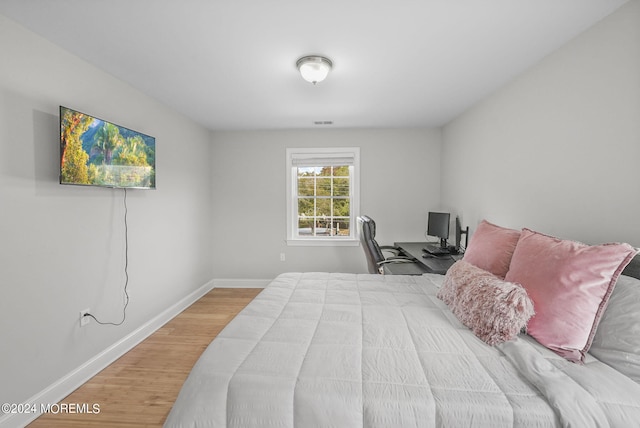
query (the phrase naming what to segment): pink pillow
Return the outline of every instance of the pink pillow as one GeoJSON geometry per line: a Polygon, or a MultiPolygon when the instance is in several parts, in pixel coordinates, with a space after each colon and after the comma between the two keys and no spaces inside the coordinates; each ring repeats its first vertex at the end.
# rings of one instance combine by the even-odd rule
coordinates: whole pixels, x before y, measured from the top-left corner
{"type": "Polygon", "coordinates": [[[535,232],[524,228],[512,258],[510,269],[504,280],[517,282],[523,285],[533,301],[536,314],[529,322],[527,330],[529,334],[542,344],[572,362],[583,362],[585,354],[589,349],[598,324],[617,279],[621,272],[636,254],[636,250],[628,244],[607,244],[592,246],[573,241],[563,240],[535,232]]]}
{"type": "Polygon", "coordinates": [[[483,220],[478,226],[472,237],[469,246],[465,252],[464,260],[484,270],[488,271],[503,279],[508,272],[511,259],[520,235],[520,231],[501,227],[483,220]]]}
{"type": "Polygon", "coordinates": [[[436,296],[445,302],[460,322],[472,330],[477,337],[490,345],[495,345],[515,338],[533,314],[533,305],[524,288],[519,285],[503,281],[494,275],[460,259],[446,273],[442,286],[436,296]]]}

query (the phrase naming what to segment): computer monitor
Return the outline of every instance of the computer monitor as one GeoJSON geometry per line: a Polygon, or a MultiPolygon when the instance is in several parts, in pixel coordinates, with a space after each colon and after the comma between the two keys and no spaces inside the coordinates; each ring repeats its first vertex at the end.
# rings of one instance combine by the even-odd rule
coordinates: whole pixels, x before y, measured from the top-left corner
{"type": "Polygon", "coordinates": [[[441,238],[440,239],[440,248],[447,248],[447,242],[449,235],[450,217],[450,213],[434,212],[429,212],[428,214],[427,235],[441,238]]]}

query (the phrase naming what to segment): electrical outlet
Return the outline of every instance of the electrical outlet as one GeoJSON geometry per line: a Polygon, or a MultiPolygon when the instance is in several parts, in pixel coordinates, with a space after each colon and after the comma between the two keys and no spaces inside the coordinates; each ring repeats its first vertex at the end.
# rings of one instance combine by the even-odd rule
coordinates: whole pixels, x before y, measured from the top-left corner
{"type": "Polygon", "coordinates": [[[283,262],[287,259],[286,258],[285,253],[280,253],[280,261],[283,262]]]}
{"type": "Polygon", "coordinates": [[[88,316],[84,316],[89,313],[90,313],[90,309],[88,307],[87,309],[80,311],[80,316],[79,320],[80,324],[80,327],[86,326],[90,321],[91,319],[92,318],[88,316]]]}

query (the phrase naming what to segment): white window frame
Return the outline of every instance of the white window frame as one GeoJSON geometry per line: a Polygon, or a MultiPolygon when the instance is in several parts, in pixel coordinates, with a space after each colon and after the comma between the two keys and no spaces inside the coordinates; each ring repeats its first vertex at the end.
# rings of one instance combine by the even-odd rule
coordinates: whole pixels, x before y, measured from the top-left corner
{"type": "Polygon", "coordinates": [[[334,147],[330,148],[286,148],[286,201],[287,223],[287,245],[317,246],[359,246],[359,238],[357,228],[357,217],[359,213],[360,187],[359,181],[360,169],[360,147],[334,147]],[[297,234],[298,214],[297,191],[297,165],[306,161],[316,164],[323,161],[334,162],[338,161],[344,165],[346,161],[350,166],[350,232],[350,236],[301,236],[297,234]]]}

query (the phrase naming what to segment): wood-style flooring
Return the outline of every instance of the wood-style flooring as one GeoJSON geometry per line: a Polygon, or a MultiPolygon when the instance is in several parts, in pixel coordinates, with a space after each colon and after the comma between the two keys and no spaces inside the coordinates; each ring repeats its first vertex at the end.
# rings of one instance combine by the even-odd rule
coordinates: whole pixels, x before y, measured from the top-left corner
{"type": "Polygon", "coordinates": [[[162,427],[182,385],[196,361],[207,346],[223,327],[259,293],[262,289],[214,289],[130,351],[102,371],[59,403],[99,405],[99,414],[44,414],[30,424],[31,428],[116,427],[121,428],[162,427]]]}

